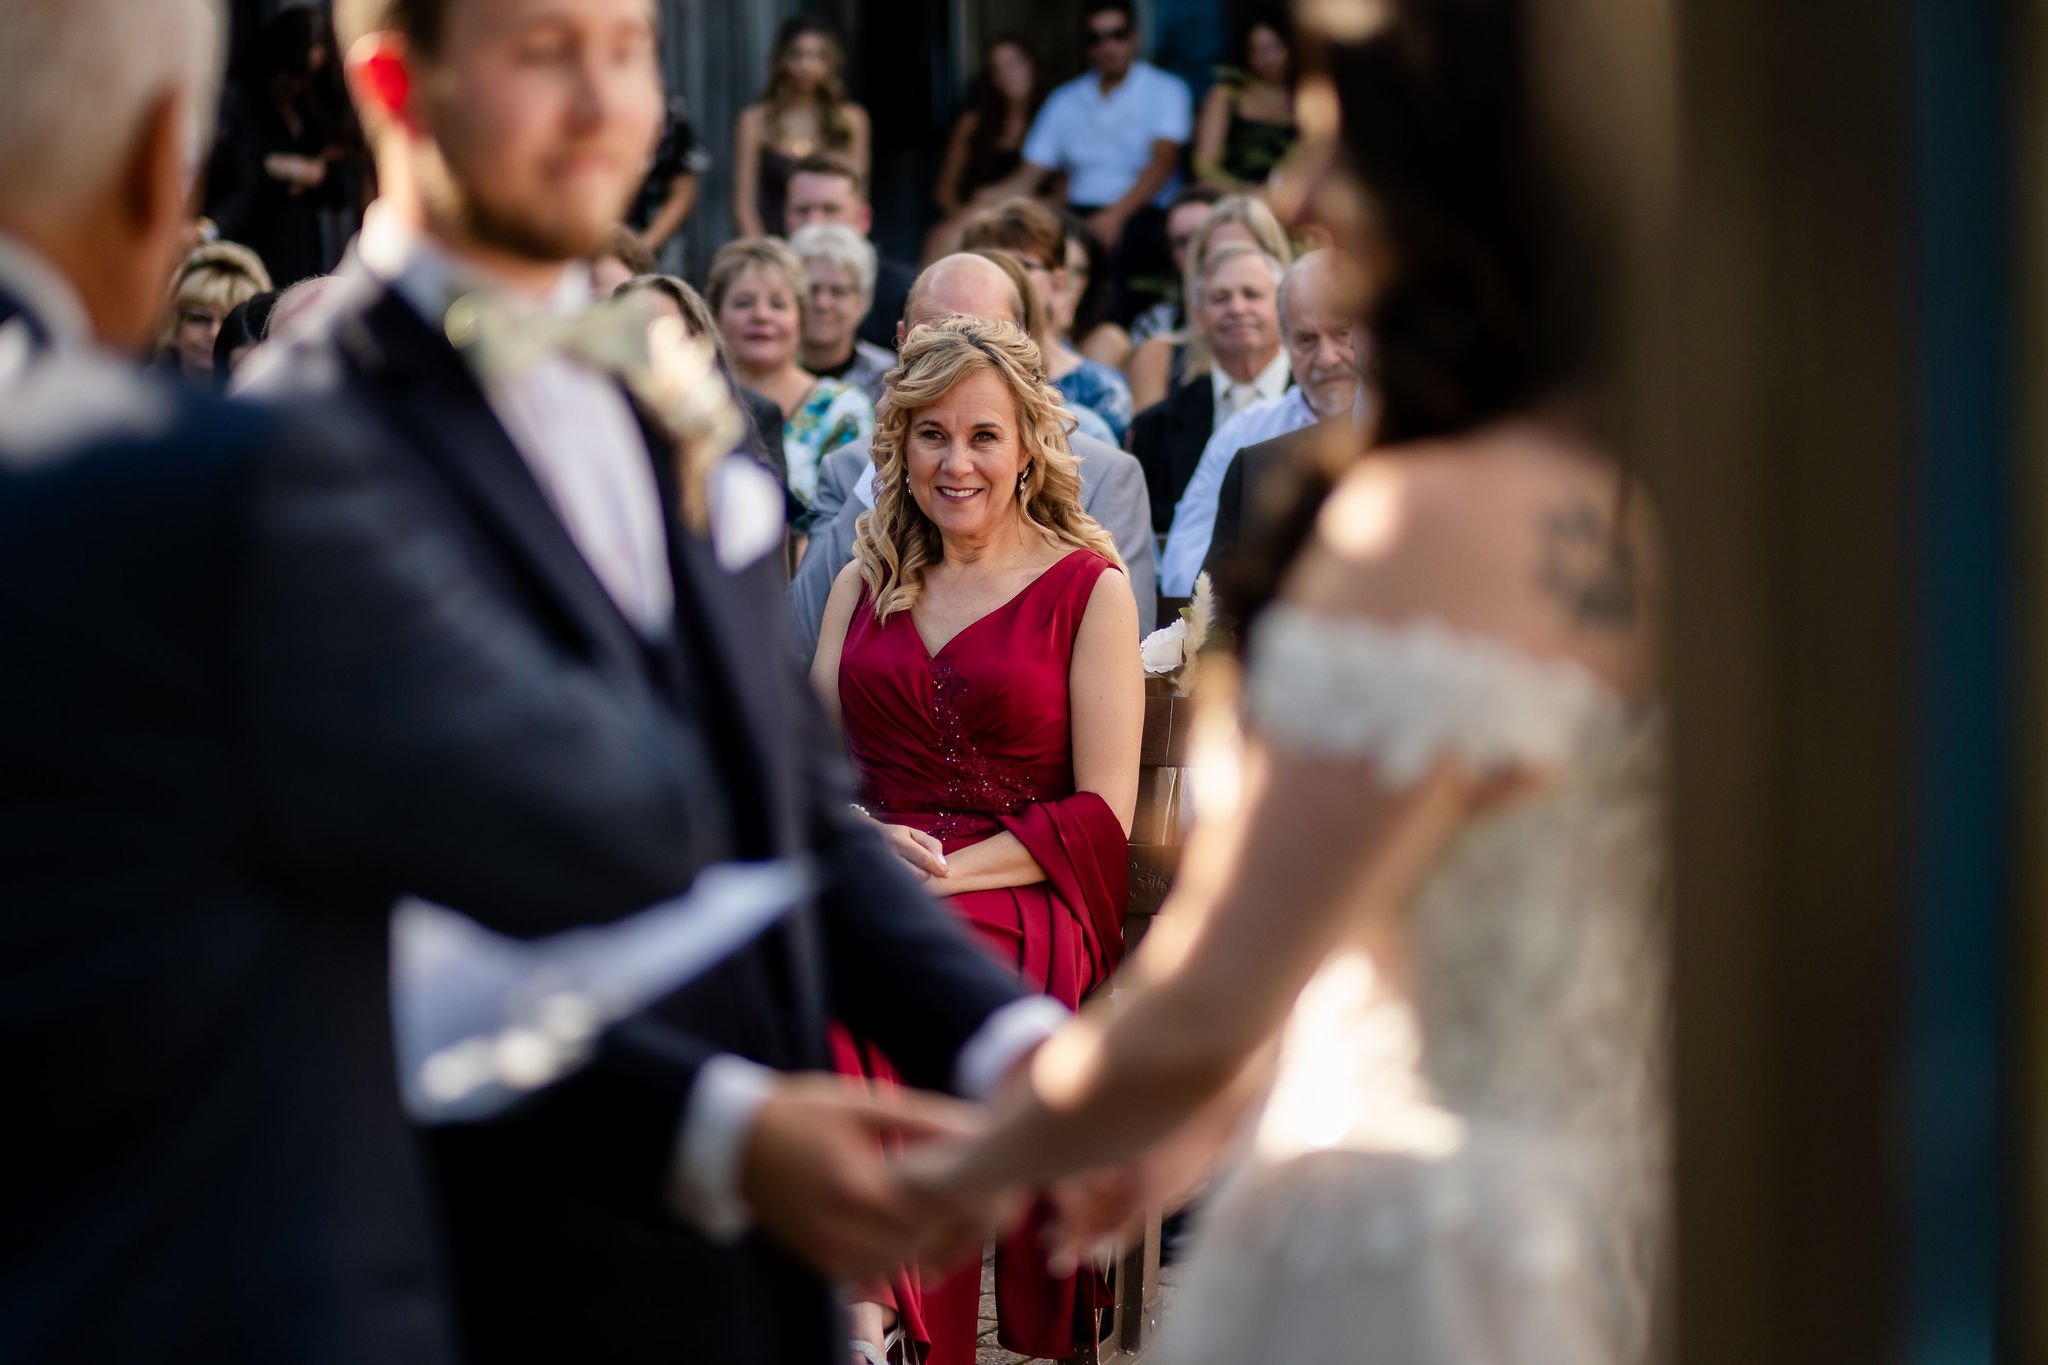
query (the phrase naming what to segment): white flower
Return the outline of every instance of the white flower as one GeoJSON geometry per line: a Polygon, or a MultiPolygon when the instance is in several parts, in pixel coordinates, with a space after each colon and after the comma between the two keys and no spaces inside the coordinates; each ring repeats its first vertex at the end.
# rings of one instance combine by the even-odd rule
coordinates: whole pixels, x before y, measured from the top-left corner
{"type": "Polygon", "coordinates": [[[1141,657],[1146,672],[1154,674],[1172,674],[1188,661],[1188,626],[1185,618],[1178,618],[1169,625],[1155,631],[1146,637],[1141,647],[1141,657]]]}

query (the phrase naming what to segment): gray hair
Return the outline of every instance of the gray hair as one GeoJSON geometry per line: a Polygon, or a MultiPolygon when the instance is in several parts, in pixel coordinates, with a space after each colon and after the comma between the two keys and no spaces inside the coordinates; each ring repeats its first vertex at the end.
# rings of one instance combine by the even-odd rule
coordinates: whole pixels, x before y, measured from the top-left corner
{"type": "Polygon", "coordinates": [[[131,150],[142,119],[161,98],[180,96],[188,119],[188,162],[195,174],[202,164],[217,104],[225,31],[217,0],[0,0],[0,179],[13,203],[28,202],[36,213],[62,214],[76,208],[111,176],[131,150]]]}
{"type": "Polygon", "coordinates": [[[878,268],[877,251],[865,236],[844,224],[814,224],[800,229],[789,238],[790,247],[802,261],[823,260],[852,275],[860,292],[872,299],[878,268]]]}
{"type": "Polygon", "coordinates": [[[1263,261],[1270,270],[1277,295],[1288,272],[1288,267],[1264,249],[1249,243],[1233,241],[1224,243],[1205,255],[1193,277],[1194,291],[1189,300],[1189,307],[1197,306],[1205,293],[1207,285],[1221,265],[1242,257],[1251,256],[1263,261]]]}

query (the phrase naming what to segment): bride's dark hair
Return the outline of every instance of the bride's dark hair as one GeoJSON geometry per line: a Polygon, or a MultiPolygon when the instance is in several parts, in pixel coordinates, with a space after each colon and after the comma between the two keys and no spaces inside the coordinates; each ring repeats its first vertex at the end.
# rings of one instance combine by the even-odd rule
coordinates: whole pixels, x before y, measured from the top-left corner
{"type": "MultiPolygon", "coordinates": [[[[1595,217],[1577,208],[1570,178],[1548,162],[1533,91],[1528,7],[1540,0],[1304,0],[1297,11],[1311,87],[1319,82],[1335,103],[1334,167],[1354,181],[1376,250],[1376,288],[1365,317],[1371,340],[1369,380],[1378,403],[1374,443],[1392,445],[1458,435],[1567,393],[1592,401],[1586,385],[1600,369],[1610,320],[1607,270],[1615,251],[1588,231],[1595,217]]],[[[1353,442],[1330,440],[1315,459],[1260,491],[1264,525],[1221,570],[1218,583],[1226,614],[1239,619],[1269,599],[1311,530],[1323,495],[1358,455],[1353,442]]],[[[1597,420],[1597,403],[1581,409],[1597,420]]]]}
{"type": "Polygon", "coordinates": [[[1323,61],[1338,95],[1342,160],[1366,191],[1392,270],[1369,310],[1381,443],[1403,442],[1466,431],[1516,411],[1584,378],[1604,327],[1606,292],[1593,266],[1600,260],[1569,220],[1567,187],[1543,162],[1532,98],[1526,0],[1390,0],[1376,26],[1359,40],[1326,39],[1323,61]]]}

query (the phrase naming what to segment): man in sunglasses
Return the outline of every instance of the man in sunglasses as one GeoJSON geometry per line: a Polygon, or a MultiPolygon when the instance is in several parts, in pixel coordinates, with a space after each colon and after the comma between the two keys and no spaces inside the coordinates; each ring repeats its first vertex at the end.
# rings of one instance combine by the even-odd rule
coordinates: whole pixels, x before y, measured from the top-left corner
{"type": "Polygon", "coordinates": [[[1007,194],[1037,194],[1055,172],[1067,176],[1067,201],[1108,253],[1118,320],[1127,324],[1153,299],[1141,285],[1171,284],[1164,246],[1164,212],[1178,186],[1181,156],[1192,131],[1192,101],[1187,85],[1177,77],[1137,59],[1138,35],[1131,6],[1123,0],[1102,0],[1087,7],[1083,32],[1091,70],[1053,91],[1035,120],[1023,146],[1023,162],[1005,187],[1007,194]]]}

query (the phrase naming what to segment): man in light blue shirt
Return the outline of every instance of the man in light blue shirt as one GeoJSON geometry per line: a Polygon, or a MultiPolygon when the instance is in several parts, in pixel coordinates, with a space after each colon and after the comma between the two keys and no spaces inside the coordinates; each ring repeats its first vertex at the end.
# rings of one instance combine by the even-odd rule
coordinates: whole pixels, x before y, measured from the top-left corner
{"type": "Polygon", "coordinates": [[[1232,459],[1243,449],[1351,411],[1356,403],[1363,360],[1354,336],[1351,277],[1356,276],[1335,253],[1322,249],[1301,257],[1287,270],[1278,295],[1281,334],[1297,382],[1279,396],[1254,402],[1225,421],[1209,440],[1176,508],[1160,564],[1160,592],[1167,597],[1188,596],[1208,552],[1217,516],[1219,494],[1232,459]]]}
{"type": "Polygon", "coordinates": [[[1138,33],[1130,5],[1121,0],[1089,4],[1083,23],[1091,71],[1055,89],[1034,121],[1022,149],[1023,162],[1005,187],[1008,193],[1032,195],[1056,172],[1067,175],[1067,202],[1111,257],[1110,274],[1119,287],[1118,314],[1125,321],[1138,310],[1126,286],[1133,274],[1164,267],[1164,210],[1178,187],[1180,157],[1192,134],[1192,99],[1187,85],[1177,77],[1136,59],[1138,33]]]}

